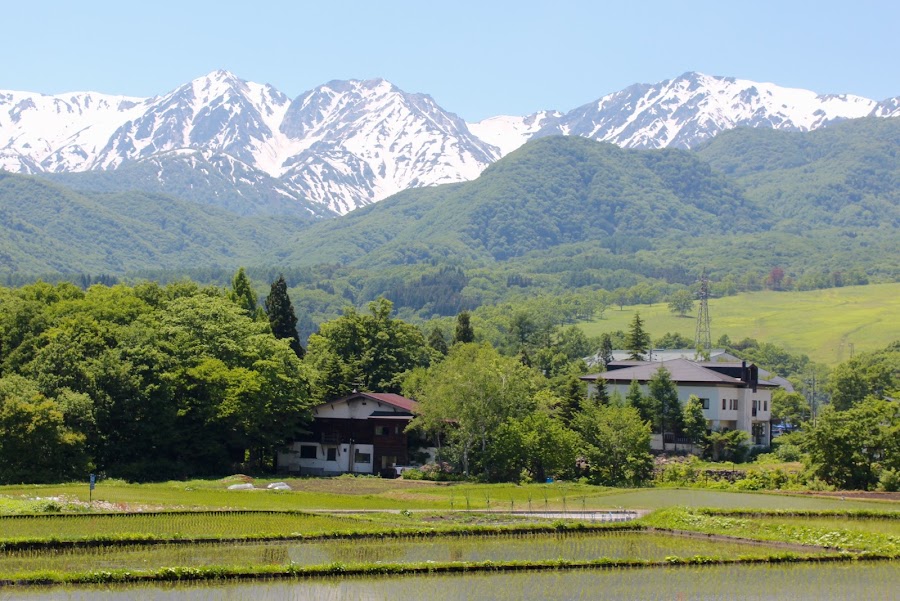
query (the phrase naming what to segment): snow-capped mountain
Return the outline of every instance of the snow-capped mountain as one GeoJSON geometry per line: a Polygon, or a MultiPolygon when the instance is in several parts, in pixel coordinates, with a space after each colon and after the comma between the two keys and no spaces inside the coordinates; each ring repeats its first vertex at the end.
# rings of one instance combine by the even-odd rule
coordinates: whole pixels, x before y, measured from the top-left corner
{"type": "Polygon", "coordinates": [[[733,127],[762,127],[804,131],[822,127],[837,120],[867,116],[900,116],[900,97],[878,102],[853,95],[829,95],[744,80],[690,73],[656,84],[637,84],[566,113],[546,111],[524,117],[502,116],[468,124],[440,107],[427,95],[406,93],[384,80],[332,81],[291,100],[272,86],[243,81],[227,71],[216,71],[155,98],[137,98],[85,92],[52,96],[23,92],[0,91],[0,168],[19,173],[97,174],[80,179],[85,187],[132,190],[135,185],[156,185],[157,190],[227,207],[238,212],[277,212],[299,206],[295,212],[315,217],[342,214],[409,188],[475,179],[485,167],[535,137],[559,134],[582,136],[636,148],[691,147],[733,127]]]}
{"type": "Polygon", "coordinates": [[[652,85],[637,84],[571,111],[534,135],[576,135],[614,143],[625,148],[661,148],[668,147],[689,148],[713,137],[721,131],[738,127],[760,127],[797,131],[809,131],[839,120],[863,117],[872,113],[878,103],[862,97],[849,95],[818,95],[814,92],[726,77],[717,77],[696,73],[686,73],[676,78],[652,85]]]}
{"type": "Polygon", "coordinates": [[[464,122],[456,116],[443,110],[427,95],[405,93],[386,81],[378,79],[365,81],[334,81],[303,94],[292,102],[280,127],[280,133],[295,144],[292,156],[282,163],[282,178],[311,200],[326,204],[339,213],[379,200],[407,188],[427,186],[473,179],[486,167],[502,155],[497,148],[472,135],[464,122]]]}
{"type": "Polygon", "coordinates": [[[90,163],[109,141],[115,130],[128,120],[137,118],[147,110],[149,103],[146,99],[85,92],[76,92],[54,96],[14,91],[0,91],[0,167],[9,171],[25,173],[78,171],[90,168],[90,163]]]}
{"type": "Polygon", "coordinates": [[[469,130],[476,136],[498,148],[503,157],[524,144],[543,128],[550,127],[561,119],[563,114],[557,111],[542,111],[525,117],[511,116],[499,116],[488,118],[478,122],[468,124],[469,130]]]}

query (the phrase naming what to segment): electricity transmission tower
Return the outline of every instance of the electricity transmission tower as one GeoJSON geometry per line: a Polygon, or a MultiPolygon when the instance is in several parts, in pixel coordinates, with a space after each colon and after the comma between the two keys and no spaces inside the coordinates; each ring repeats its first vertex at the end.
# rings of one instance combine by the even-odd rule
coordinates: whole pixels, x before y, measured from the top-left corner
{"type": "Polygon", "coordinates": [[[708,309],[709,287],[709,281],[704,270],[701,274],[700,279],[700,289],[699,294],[700,306],[697,321],[695,339],[696,359],[702,359],[709,360],[711,352],[711,340],[710,321],[708,309]]]}

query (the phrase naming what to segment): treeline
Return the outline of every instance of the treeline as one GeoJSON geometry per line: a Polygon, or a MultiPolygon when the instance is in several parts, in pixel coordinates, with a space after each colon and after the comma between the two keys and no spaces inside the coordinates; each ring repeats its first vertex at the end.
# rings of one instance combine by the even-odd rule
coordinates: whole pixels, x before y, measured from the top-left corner
{"type": "MultiPolygon", "coordinates": [[[[362,311],[347,307],[339,317],[325,322],[304,346],[297,335],[298,319],[284,278],[274,279],[262,303],[243,269],[225,286],[204,286],[188,281],[90,286],[86,291],[70,283],[36,283],[16,289],[0,288],[0,482],[46,482],[82,477],[89,471],[135,480],[173,479],[272,468],[275,451],[304,431],[312,405],[361,390],[405,393],[422,402],[414,427],[440,447],[439,475],[510,481],[555,477],[580,478],[602,485],[639,485],[652,476],[649,436],[654,429],[689,436],[716,458],[734,452],[741,441],[707,435],[694,407],[672,403],[674,390],[662,373],[647,397],[637,393],[624,398],[588,397],[580,377],[589,371],[582,359],[600,350],[650,344],[650,334],[613,332],[592,340],[570,322],[602,308],[582,305],[580,297],[536,298],[519,305],[500,305],[416,326],[395,316],[392,302],[382,297],[362,311]]],[[[879,353],[861,354],[827,374],[818,375],[822,394],[810,406],[803,395],[788,395],[772,404],[777,418],[812,434],[794,445],[808,456],[810,468],[833,485],[874,485],[896,469],[896,455],[883,428],[897,428],[880,403],[899,395],[900,349],[896,344],[879,353]],[[827,471],[838,459],[817,460],[814,432],[842,411],[883,433],[862,447],[847,442],[840,449],[878,460],[864,476],[847,477],[827,471]]],[[[733,343],[724,338],[730,349],[767,367],[795,374],[815,369],[805,358],[750,339],[733,343]]],[[[684,343],[669,334],[661,337],[680,347],[684,343]]]]}

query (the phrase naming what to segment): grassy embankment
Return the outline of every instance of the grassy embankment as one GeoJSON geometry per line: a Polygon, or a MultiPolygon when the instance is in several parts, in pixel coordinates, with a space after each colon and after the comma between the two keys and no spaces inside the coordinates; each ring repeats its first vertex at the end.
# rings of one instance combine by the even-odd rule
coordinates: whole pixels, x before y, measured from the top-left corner
{"type": "MultiPolygon", "coordinates": [[[[726,334],[735,342],[747,337],[776,344],[793,353],[807,354],[811,360],[833,366],[849,358],[851,343],[855,352],[877,350],[900,338],[900,282],[799,292],[756,292],[709,300],[713,344],[721,335],[726,334]]],[[[650,305],[627,306],[621,311],[618,306],[610,307],[602,319],[580,325],[587,335],[595,336],[608,331],[627,330],[635,312],[639,312],[648,332],[655,339],[668,332],[677,332],[693,340],[696,328],[696,307],[693,315],[678,317],[670,312],[666,302],[650,305]]]]}
{"type": "MultiPolygon", "coordinates": [[[[132,485],[121,483],[100,484],[94,494],[98,504],[87,508],[78,500],[86,496],[85,485],[0,487],[1,511],[20,511],[31,503],[56,503],[63,509],[79,509],[79,514],[12,515],[0,518],[0,579],[8,583],[145,581],[290,576],[421,573],[463,571],[657,566],[744,562],[853,561],[862,558],[896,558],[900,553],[900,503],[790,495],[683,489],[618,490],[564,483],[528,486],[414,483],[373,479],[291,480],[297,491],[225,491],[226,481],[132,485]],[[496,537],[558,536],[623,537],[622,527],[657,531],[671,551],[663,559],[643,557],[640,552],[569,558],[558,554],[538,559],[480,559],[407,561],[390,554],[373,562],[362,555],[347,561],[294,564],[289,548],[277,544],[306,545],[336,537],[355,537],[378,547],[418,544],[425,540],[464,536],[477,547],[496,537]],[[638,521],[602,529],[581,519],[546,520],[508,512],[546,509],[557,510],[645,509],[657,511],[638,521]],[[721,536],[721,549],[699,551],[670,532],[721,536]],[[252,548],[230,554],[220,551],[221,541],[240,541],[252,548]],[[472,509],[489,510],[476,513],[457,511],[467,498],[472,509]],[[303,508],[344,511],[336,514],[298,511],[303,508]],[[747,541],[746,551],[734,550],[735,539],[747,541]],[[108,509],[151,512],[142,514],[109,513],[108,509]],[[118,568],[85,570],[83,566],[114,565],[118,568]],[[104,514],[89,513],[99,506],[107,510],[104,514]],[[384,511],[401,507],[418,511],[384,511]]],[[[343,549],[361,546],[359,541],[343,549]]]]}

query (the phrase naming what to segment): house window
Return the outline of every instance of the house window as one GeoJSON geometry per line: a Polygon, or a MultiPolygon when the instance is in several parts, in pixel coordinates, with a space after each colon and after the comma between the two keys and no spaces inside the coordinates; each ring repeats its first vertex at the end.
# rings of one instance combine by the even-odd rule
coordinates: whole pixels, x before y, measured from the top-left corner
{"type": "Polygon", "coordinates": [[[722,410],[726,410],[726,405],[727,399],[722,398],[722,410]]]}
{"type": "Polygon", "coordinates": [[[313,445],[300,445],[300,459],[317,459],[317,447],[313,445]]]}
{"type": "Polygon", "coordinates": [[[397,456],[385,456],[387,455],[381,457],[381,468],[384,469],[394,466],[397,462],[397,456]]]}
{"type": "Polygon", "coordinates": [[[336,447],[328,447],[326,450],[326,460],[332,462],[336,461],[336,457],[337,449],[336,447]]]}
{"type": "Polygon", "coordinates": [[[701,398],[700,400],[702,404],[702,408],[705,410],[709,410],[710,402],[708,398],[701,398]]]}
{"type": "Polygon", "coordinates": [[[767,401],[763,401],[763,411],[768,411],[768,403],[767,401]]]}
{"type": "Polygon", "coordinates": [[[371,453],[362,453],[357,449],[355,452],[354,463],[361,464],[367,464],[371,463],[371,453]]]}
{"type": "Polygon", "coordinates": [[[375,436],[388,436],[391,434],[391,430],[389,426],[379,425],[375,427],[375,436]]]}
{"type": "Polygon", "coordinates": [[[738,408],[738,399],[730,399],[729,402],[729,409],[732,410],[737,410],[738,408]]]}

